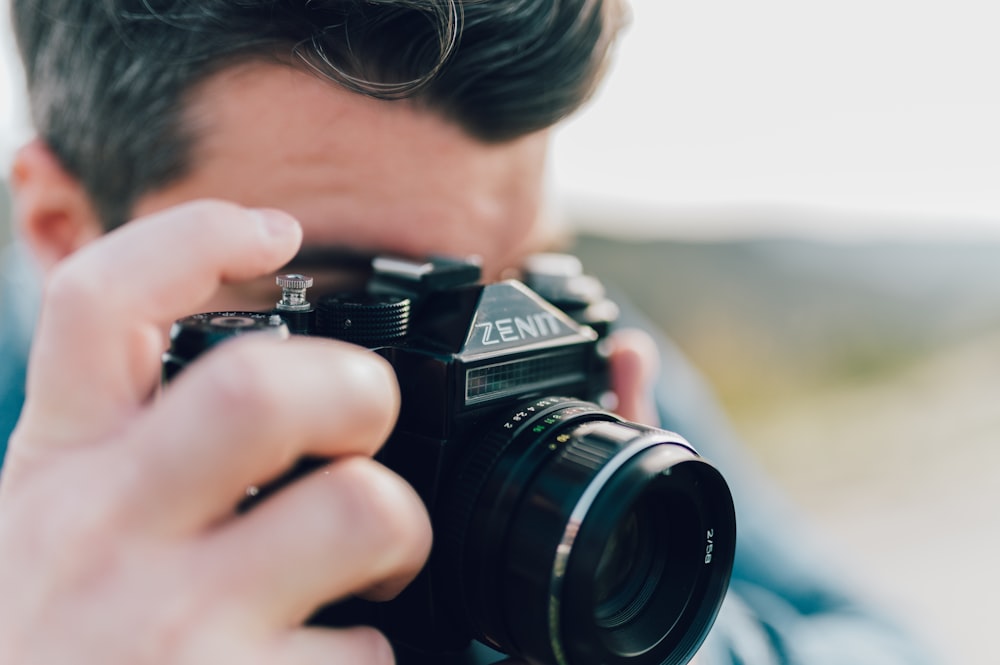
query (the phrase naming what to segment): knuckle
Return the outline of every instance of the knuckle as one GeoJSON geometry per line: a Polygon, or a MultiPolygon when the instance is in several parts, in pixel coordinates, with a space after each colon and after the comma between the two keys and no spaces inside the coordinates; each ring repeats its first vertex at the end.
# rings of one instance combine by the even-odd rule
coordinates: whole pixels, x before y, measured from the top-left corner
{"type": "Polygon", "coordinates": [[[376,462],[363,458],[353,458],[337,463],[342,466],[341,476],[346,482],[340,493],[347,495],[345,508],[356,522],[366,529],[372,549],[377,550],[384,566],[392,569],[411,565],[415,561],[423,561],[429,552],[431,537],[430,523],[425,507],[415,491],[398,476],[376,462]]]}
{"type": "Polygon", "coordinates": [[[282,410],[282,391],[274,377],[274,359],[258,343],[246,343],[250,340],[231,340],[214,350],[212,361],[207,365],[205,374],[206,390],[217,411],[222,414],[238,413],[241,417],[252,416],[256,422],[264,422],[277,416],[282,410]]]}
{"type": "Polygon", "coordinates": [[[389,363],[382,357],[370,352],[356,354],[358,360],[352,364],[352,370],[344,383],[351,388],[350,394],[365,404],[371,405],[372,415],[380,415],[384,419],[390,417],[398,407],[399,399],[399,388],[394,371],[389,363]],[[379,399],[361,399],[376,395],[379,399]],[[357,390],[360,386],[364,390],[357,390]]]}
{"type": "Polygon", "coordinates": [[[382,445],[394,426],[399,407],[399,389],[392,366],[378,355],[346,343],[327,340],[301,340],[301,347],[308,357],[329,362],[313,363],[319,367],[336,367],[335,371],[322,371],[317,384],[319,390],[325,390],[324,407],[330,415],[336,415],[343,424],[349,424],[355,436],[355,447],[372,454],[382,445]],[[339,409],[330,409],[329,404],[339,404],[339,409]]]}
{"type": "Polygon", "coordinates": [[[49,307],[64,311],[74,311],[91,307],[98,302],[107,288],[105,281],[97,271],[76,257],[71,257],[56,265],[46,282],[45,291],[45,301],[49,307]]]}
{"type": "Polygon", "coordinates": [[[374,628],[362,627],[354,630],[352,637],[360,643],[360,650],[364,658],[363,662],[373,665],[392,665],[395,661],[393,650],[386,636],[374,628]]]}

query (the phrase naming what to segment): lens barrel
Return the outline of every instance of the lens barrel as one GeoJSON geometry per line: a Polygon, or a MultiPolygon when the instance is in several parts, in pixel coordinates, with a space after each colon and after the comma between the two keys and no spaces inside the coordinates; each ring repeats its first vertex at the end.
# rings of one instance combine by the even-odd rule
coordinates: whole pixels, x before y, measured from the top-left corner
{"type": "Polygon", "coordinates": [[[452,577],[459,570],[457,611],[476,638],[504,652],[553,665],[675,665],[690,661],[711,627],[728,586],[735,548],[735,513],[730,491],[720,473],[700,457],[682,437],[666,431],[628,423],[590,403],[555,396],[519,405],[479,442],[469,443],[474,451],[458,472],[446,522],[443,563],[452,577]]]}

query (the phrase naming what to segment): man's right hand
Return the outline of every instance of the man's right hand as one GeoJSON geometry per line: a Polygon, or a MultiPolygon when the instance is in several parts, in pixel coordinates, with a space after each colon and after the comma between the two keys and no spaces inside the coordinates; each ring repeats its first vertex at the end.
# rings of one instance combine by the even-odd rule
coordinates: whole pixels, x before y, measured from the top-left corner
{"type": "Polygon", "coordinates": [[[131,223],[85,247],[59,265],[49,280],[30,364],[25,408],[11,442],[0,488],[0,662],[23,665],[94,664],[109,665],[388,663],[393,659],[385,638],[370,628],[318,629],[300,625],[319,604],[358,593],[377,598],[392,598],[423,566],[430,547],[430,525],[421,500],[401,479],[371,459],[390,431],[398,410],[398,392],[391,368],[372,352],[329,340],[295,338],[284,342],[251,335],[210,350],[157,397],[164,331],[173,319],[201,310],[220,285],[274,272],[297,252],[302,233],[294,220],[277,211],[251,211],[227,203],[204,201],[181,206],[131,223]],[[233,512],[248,486],[273,480],[304,454],[330,457],[331,464],[291,484],[243,515],[233,512]]]}

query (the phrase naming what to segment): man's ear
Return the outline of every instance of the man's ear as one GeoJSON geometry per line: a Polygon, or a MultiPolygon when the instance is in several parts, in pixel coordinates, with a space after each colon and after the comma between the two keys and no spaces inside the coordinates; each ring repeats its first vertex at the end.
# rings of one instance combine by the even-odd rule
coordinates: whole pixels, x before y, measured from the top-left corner
{"type": "Polygon", "coordinates": [[[14,199],[14,222],[21,235],[31,248],[40,267],[47,273],[61,260],[104,232],[92,203],[80,182],[66,171],[56,156],[44,141],[37,139],[20,148],[15,155],[11,176],[11,183],[14,199]]]}

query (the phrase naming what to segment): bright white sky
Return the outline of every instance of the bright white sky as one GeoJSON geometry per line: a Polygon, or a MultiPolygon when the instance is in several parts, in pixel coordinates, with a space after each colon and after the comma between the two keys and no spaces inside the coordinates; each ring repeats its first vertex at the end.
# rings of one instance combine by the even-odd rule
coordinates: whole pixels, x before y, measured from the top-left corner
{"type": "MultiPolygon", "coordinates": [[[[779,232],[838,237],[955,235],[1000,238],[1000,43],[1000,4],[992,0],[840,0],[835,3],[812,3],[799,0],[719,0],[689,3],[660,0],[632,0],[633,20],[608,81],[595,101],[557,134],[552,165],[555,195],[567,205],[604,210],[614,219],[638,209],[659,220],[645,232],[709,236],[779,232]]],[[[25,130],[19,103],[13,98],[9,57],[6,71],[0,67],[0,149],[5,157],[25,130]]],[[[5,22],[7,0],[0,0],[5,22]]]]}

